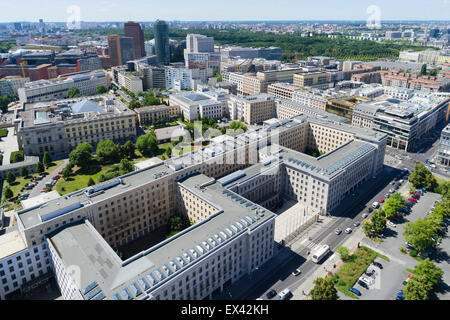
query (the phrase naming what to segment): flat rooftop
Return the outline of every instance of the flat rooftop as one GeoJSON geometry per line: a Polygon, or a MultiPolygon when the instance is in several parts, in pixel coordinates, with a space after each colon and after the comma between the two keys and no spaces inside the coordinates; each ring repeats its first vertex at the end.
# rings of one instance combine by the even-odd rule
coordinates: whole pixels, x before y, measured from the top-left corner
{"type": "Polygon", "coordinates": [[[19,231],[15,230],[15,231],[8,232],[0,236],[0,259],[3,259],[9,256],[17,253],[27,248],[26,245],[22,239],[22,237],[19,231]]]}
{"type": "Polygon", "coordinates": [[[132,298],[141,298],[145,295],[133,295],[132,283],[142,291],[146,291],[139,279],[144,278],[149,288],[155,287],[176,275],[179,270],[202,256],[214,251],[241,233],[275,217],[273,213],[225,189],[213,179],[203,175],[199,174],[184,178],[179,184],[216,207],[217,212],[205,220],[158,244],[120,263],[112,250],[100,236],[96,230],[87,222],[73,226],[69,226],[49,238],[57,249],[62,258],[65,265],[76,265],[80,266],[82,278],[86,271],[86,276],[81,282],[81,289],[98,279],[97,284],[106,298],[114,298],[113,294],[118,294],[121,300],[127,299],[121,289],[126,288],[132,298]],[[155,281],[153,285],[150,281],[151,277],[155,281]],[[157,275],[163,275],[163,280],[157,275]]]}

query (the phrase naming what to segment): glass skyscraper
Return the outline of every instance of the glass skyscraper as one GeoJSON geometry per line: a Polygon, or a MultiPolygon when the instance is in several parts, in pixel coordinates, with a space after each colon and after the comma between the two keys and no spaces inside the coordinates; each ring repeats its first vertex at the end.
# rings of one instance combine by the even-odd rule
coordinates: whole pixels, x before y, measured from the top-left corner
{"type": "Polygon", "coordinates": [[[162,65],[168,65],[170,61],[170,56],[169,37],[168,26],[165,21],[157,20],[154,26],[155,40],[155,52],[158,58],[159,63],[162,65]]]}

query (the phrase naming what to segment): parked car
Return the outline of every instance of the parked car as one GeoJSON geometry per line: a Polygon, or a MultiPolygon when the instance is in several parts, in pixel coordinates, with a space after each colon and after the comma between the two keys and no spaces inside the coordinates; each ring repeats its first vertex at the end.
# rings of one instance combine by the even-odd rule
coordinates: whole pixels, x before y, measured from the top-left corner
{"type": "Polygon", "coordinates": [[[357,295],[357,296],[361,296],[361,292],[357,289],[352,287],[349,289],[350,291],[351,292],[357,295]]]}
{"type": "Polygon", "coordinates": [[[384,203],[385,200],[382,198],[379,200],[379,203],[384,203]]]}
{"type": "Polygon", "coordinates": [[[389,190],[390,193],[395,193],[395,189],[392,188],[390,189],[389,190]]]}
{"type": "Polygon", "coordinates": [[[367,212],[366,214],[365,212],[362,216],[363,219],[367,218],[368,216],[367,212]]]}
{"type": "Polygon", "coordinates": [[[30,194],[28,193],[23,193],[23,194],[19,196],[20,201],[21,200],[24,200],[28,198],[30,194]]]}
{"type": "Polygon", "coordinates": [[[357,220],[356,223],[355,221],[353,225],[355,226],[353,227],[358,227],[360,224],[359,220],[358,222],[357,220]]]}
{"type": "Polygon", "coordinates": [[[420,196],[413,194],[411,197],[417,200],[421,199],[420,198],[420,196]]]}
{"type": "Polygon", "coordinates": [[[335,232],[337,235],[341,234],[342,232],[342,230],[340,229],[336,229],[335,232]]]}
{"type": "Polygon", "coordinates": [[[345,233],[350,234],[352,231],[352,229],[350,228],[346,228],[345,231],[345,233]]]}
{"type": "Polygon", "coordinates": [[[45,188],[41,190],[40,193],[46,193],[46,189],[45,188]]]}
{"type": "Polygon", "coordinates": [[[396,224],[392,223],[394,222],[388,221],[387,220],[387,225],[395,228],[396,226],[396,224]]]}
{"type": "Polygon", "coordinates": [[[373,208],[371,207],[368,208],[368,213],[371,213],[373,210],[373,208]]]}
{"type": "Polygon", "coordinates": [[[63,174],[63,170],[61,170],[57,172],[59,173],[57,174],[62,175],[63,174]]]}
{"type": "Polygon", "coordinates": [[[297,276],[301,274],[301,272],[300,268],[297,268],[292,274],[295,276],[297,276]]]}
{"type": "Polygon", "coordinates": [[[381,269],[383,269],[383,267],[381,263],[374,261],[372,264],[377,267],[381,269]]]}
{"type": "Polygon", "coordinates": [[[399,292],[396,294],[396,300],[403,300],[405,299],[403,294],[403,290],[399,292]]]}
{"type": "Polygon", "coordinates": [[[61,176],[59,175],[55,175],[53,178],[53,180],[57,180],[61,178],[61,176]]]}
{"type": "Polygon", "coordinates": [[[361,280],[358,280],[358,284],[363,287],[367,289],[369,289],[368,284],[365,282],[361,280]]]}
{"type": "Polygon", "coordinates": [[[408,198],[409,201],[414,201],[412,202],[417,203],[417,199],[413,198],[408,198]]]}
{"type": "Polygon", "coordinates": [[[390,193],[386,193],[385,196],[385,198],[389,198],[390,197],[390,193]]]}
{"type": "Polygon", "coordinates": [[[270,299],[276,296],[277,294],[277,292],[276,291],[272,289],[272,290],[269,291],[266,295],[267,298],[270,299]]]}

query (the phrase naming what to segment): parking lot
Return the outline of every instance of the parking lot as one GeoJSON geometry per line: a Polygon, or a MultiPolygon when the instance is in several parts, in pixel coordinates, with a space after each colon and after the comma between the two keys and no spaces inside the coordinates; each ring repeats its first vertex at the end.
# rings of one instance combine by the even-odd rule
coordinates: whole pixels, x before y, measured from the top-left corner
{"type": "MultiPolygon", "coordinates": [[[[388,257],[391,260],[388,262],[378,258],[375,261],[382,263],[383,269],[371,266],[375,271],[373,283],[366,288],[363,287],[359,284],[355,284],[355,288],[361,292],[360,300],[391,300],[395,299],[395,295],[404,287],[403,283],[408,277],[409,273],[406,269],[413,269],[418,261],[400,252],[399,247],[405,247],[405,242],[403,236],[403,232],[407,222],[412,222],[420,218],[424,218],[431,208],[436,199],[440,199],[440,195],[426,192],[417,203],[413,206],[410,214],[405,216],[404,222],[392,227],[388,226],[382,243],[376,243],[365,238],[362,240],[362,244],[388,257]]],[[[447,263],[448,257],[447,251],[450,249],[450,240],[447,236],[439,247],[439,254],[442,256],[437,261],[438,266],[442,268],[444,272],[444,283],[440,291],[436,294],[439,299],[450,299],[450,295],[448,290],[448,286],[450,275],[450,264],[447,263]]],[[[352,299],[340,293],[340,298],[344,300],[352,299]]]]}

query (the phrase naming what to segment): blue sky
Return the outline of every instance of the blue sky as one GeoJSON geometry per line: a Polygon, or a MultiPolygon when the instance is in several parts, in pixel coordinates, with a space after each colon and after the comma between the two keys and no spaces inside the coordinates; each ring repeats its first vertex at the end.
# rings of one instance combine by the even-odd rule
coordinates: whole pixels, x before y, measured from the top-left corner
{"type": "Polygon", "coordinates": [[[143,21],[153,21],[157,19],[172,20],[201,20],[205,21],[216,20],[365,20],[371,15],[365,12],[369,6],[374,5],[379,6],[382,20],[450,20],[450,0],[325,0],[312,1],[308,0],[108,0],[22,0],[18,1],[8,0],[0,0],[0,22],[23,21],[37,21],[40,17],[47,21],[55,21],[66,22],[71,14],[67,12],[69,7],[74,5],[80,7],[81,21],[126,21],[130,20],[143,21]]]}

